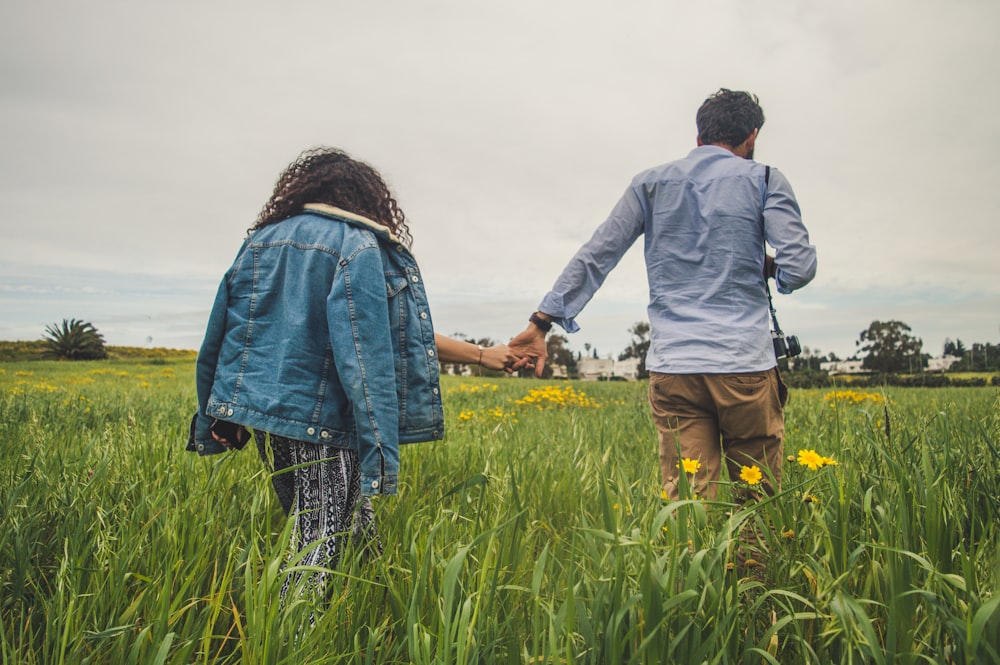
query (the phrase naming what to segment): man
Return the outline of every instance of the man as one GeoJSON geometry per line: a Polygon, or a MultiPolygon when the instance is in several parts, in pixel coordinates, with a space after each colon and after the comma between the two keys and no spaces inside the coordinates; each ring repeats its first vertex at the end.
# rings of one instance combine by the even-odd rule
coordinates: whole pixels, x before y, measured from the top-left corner
{"type": "Polygon", "coordinates": [[[529,326],[509,344],[514,353],[535,358],[536,375],[540,376],[546,359],[545,336],[553,322],[572,334],[580,328],[574,320],[635,240],[642,234],[650,297],[648,309],[652,337],[646,363],[650,372],[649,401],[658,432],[662,482],[669,497],[678,498],[682,458],[701,462],[691,486],[698,496],[714,497],[724,463],[732,480],[738,478],[742,465],[761,469],[765,491],[779,489],[782,462],[784,386],[780,383],[770,331],[766,279],[774,277],[779,292],[787,294],[809,283],[816,271],[816,256],[790,185],[780,172],[751,160],[764,116],[756,97],[746,92],[721,89],[703,102],[697,113],[697,147],[682,159],[649,169],[636,176],[605,222],[571,260],[529,320],[529,326]],[[774,258],[766,255],[766,244],[775,250],[774,258]]]}

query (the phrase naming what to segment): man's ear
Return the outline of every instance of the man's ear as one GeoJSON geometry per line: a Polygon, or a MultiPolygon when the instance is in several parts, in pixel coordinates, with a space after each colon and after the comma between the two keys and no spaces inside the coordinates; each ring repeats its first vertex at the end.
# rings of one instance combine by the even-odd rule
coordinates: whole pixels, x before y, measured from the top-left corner
{"type": "Polygon", "coordinates": [[[699,147],[705,145],[702,140],[700,134],[696,137],[696,145],[699,147]]]}

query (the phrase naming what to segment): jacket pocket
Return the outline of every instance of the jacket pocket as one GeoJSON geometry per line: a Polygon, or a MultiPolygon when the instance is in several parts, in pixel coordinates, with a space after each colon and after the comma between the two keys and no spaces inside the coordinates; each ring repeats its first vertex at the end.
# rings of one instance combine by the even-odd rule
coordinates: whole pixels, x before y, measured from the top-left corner
{"type": "Polygon", "coordinates": [[[404,275],[400,275],[392,274],[390,275],[386,275],[387,294],[390,299],[397,297],[402,291],[408,287],[408,278],[404,275]]]}

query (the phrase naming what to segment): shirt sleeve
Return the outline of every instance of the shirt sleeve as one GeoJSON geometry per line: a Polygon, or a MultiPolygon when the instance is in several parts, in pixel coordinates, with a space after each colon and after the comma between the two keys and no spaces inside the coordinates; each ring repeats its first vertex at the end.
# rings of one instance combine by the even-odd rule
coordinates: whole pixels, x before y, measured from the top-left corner
{"type": "Polygon", "coordinates": [[[546,294],[537,309],[548,315],[569,334],[580,330],[575,318],[583,309],[603,283],[611,271],[643,232],[645,216],[641,201],[631,185],[615,206],[609,216],[596,230],[591,238],[575,254],[556,281],[551,291],[546,294]]]}
{"type": "Polygon", "coordinates": [[[196,364],[196,381],[198,404],[198,409],[192,420],[187,450],[195,451],[202,455],[215,454],[227,451],[226,447],[212,438],[211,433],[212,418],[206,416],[206,409],[213,385],[220,352],[226,330],[228,303],[228,286],[229,272],[219,285],[207,326],[205,336],[199,351],[196,364]]]}
{"type": "Polygon", "coordinates": [[[772,167],[770,171],[770,179],[765,194],[764,212],[765,238],[768,244],[775,249],[776,285],[780,293],[787,294],[808,284],[815,275],[817,266],[816,249],[809,241],[809,234],[802,221],[800,209],[790,184],[781,172],[772,167]]]}
{"type": "Polygon", "coordinates": [[[350,403],[355,423],[361,472],[361,495],[396,494],[398,476],[399,406],[395,383],[395,362],[390,330],[387,287],[380,252],[376,244],[360,250],[347,260],[342,261],[327,301],[328,322],[337,370],[350,403]]]}

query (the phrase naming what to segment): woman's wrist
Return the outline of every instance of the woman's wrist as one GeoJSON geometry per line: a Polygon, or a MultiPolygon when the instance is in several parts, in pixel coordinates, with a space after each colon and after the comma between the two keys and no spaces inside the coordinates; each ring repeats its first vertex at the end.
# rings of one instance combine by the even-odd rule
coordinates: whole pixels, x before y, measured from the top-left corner
{"type": "Polygon", "coordinates": [[[484,348],[481,344],[477,344],[478,349],[479,351],[477,365],[482,366],[484,348]]]}

